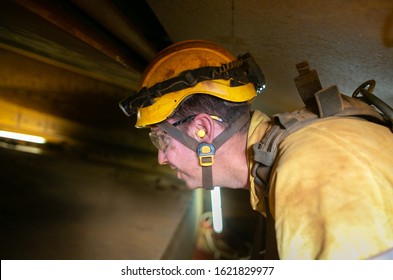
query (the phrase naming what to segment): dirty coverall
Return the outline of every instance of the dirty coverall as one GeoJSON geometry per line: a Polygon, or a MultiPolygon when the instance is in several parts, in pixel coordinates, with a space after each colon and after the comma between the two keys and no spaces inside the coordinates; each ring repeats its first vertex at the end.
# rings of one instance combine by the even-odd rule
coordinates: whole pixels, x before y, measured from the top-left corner
{"type": "MultiPolygon", "coordinates": [[[[270,178],[270,210],[274,218],[278,251],[280,259],[367,259],[393,247],[393,135],[389,128],[366,121],[347,118],[330,120],[326,119],[303,128],[284,139],[280,145],[270,178]]],[[[258,110],[253,113],[248,135],[248,152],[250,173],[254,164],[252,157],[252,145],[262,139],[271,120],[258,110]]],[[[253,209],[265,214],[264,200],[257,195],[254,179],[250,174],[250,187],[251,202],[253,209]]]]}

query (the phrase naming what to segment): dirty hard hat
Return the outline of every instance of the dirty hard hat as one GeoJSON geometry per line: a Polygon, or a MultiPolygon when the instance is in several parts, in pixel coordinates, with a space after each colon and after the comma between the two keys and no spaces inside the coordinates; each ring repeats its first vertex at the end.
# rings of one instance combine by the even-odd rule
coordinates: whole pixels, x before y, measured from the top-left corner
{"type": "Polygon", "coordinates": [[[199,40],[191,40],[177,43],[161,51],[145,70],[142,77],[138,93],[120,102],[120,106],[127,116],[137,112],[137,120],[136,127],[146,127],[166,120],[182,102],[187,97],[194,94],[208,94],[232,102],[251,102],[257,94],[265,88],[265,80],[262,72],[252,56],[248,53],[237,58],[220,46],[212,42],[199,40]]]}

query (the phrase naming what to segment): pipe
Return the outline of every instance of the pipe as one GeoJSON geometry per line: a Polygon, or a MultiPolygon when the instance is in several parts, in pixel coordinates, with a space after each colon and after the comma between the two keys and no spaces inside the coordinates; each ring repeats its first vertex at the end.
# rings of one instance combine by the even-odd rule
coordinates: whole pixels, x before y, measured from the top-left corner
{"type": "Polygon", "coordinates": [[[74,37],[82,41],[116,61],[128,69],[134,69],[140,72],[142,72],[146,62],[132,54],[127,52],[120,46],[113,42],[111,42],[101,34],[80,21],[77,17],[69,13],[65,13],[65,11],[61,9],[51,2],[47,1],[31,0],[15,0],[19,5],[29,10],[44,19],[50,22],[74,37]]]}
{"type": "Polygon", "coordinates": [[[85,0],[70,0],[77,6],[98,22],[142,57],[147,61],[151,61],[155,56],[157,52],[153,46],[149,43],[132,23],[127,18],[118,7],[108,0],[97,1],[85,0]]]}

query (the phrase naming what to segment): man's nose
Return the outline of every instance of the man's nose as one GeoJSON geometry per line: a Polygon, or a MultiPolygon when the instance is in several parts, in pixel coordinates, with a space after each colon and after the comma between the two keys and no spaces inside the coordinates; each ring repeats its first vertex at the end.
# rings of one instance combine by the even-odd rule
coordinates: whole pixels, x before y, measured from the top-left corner
{"type": "Polygon", "coordinates": [[[164,152],[162,150],[158,150],[158,162],[161,166],[162,165],[168,164],[168,161],[166,157],[164,152]]]}

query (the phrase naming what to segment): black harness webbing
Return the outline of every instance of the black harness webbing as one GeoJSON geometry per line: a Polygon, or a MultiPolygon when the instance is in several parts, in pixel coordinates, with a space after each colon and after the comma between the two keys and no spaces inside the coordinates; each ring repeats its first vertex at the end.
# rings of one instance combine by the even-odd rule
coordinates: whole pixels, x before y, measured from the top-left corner
{"type": "Polygon", "coordinates": [[[200,146],[203,145],[213,146],[214,151],[212,155],[203,159],[207,161],[205,165],[202,166],[203,186],[206,190],[210,190],[214,188],[213,179],[212,166],[214,162],[214,153],[229,139],[236,133],[249,121],[251,113],[247,112],[232,125],[220,133],[212,142],[212,144],[208,144],[203,142],[201,143],[195,139],[178,129],[168,122],[166,121],[157,124],[158,127],[167,133],[178,141],[192,150],[198,152],[200,146]]]}
{"type": "MultiPolygon", "coordinates": [[[[259,215],[256,227],[252,249],[250,259],[278,260],[279,256],[277,248],[276,236],[275,231],[275,223],[271,213],[268,209],[266,212],[266,219],[261,215],[259,215]],[[262,237],[265,233],[265,238],[263,239],[262,237]]],[[[269,207],[269,200],[265,196],[264,200],[265,200],[266,209],[270,208],[269,207]]]]}

